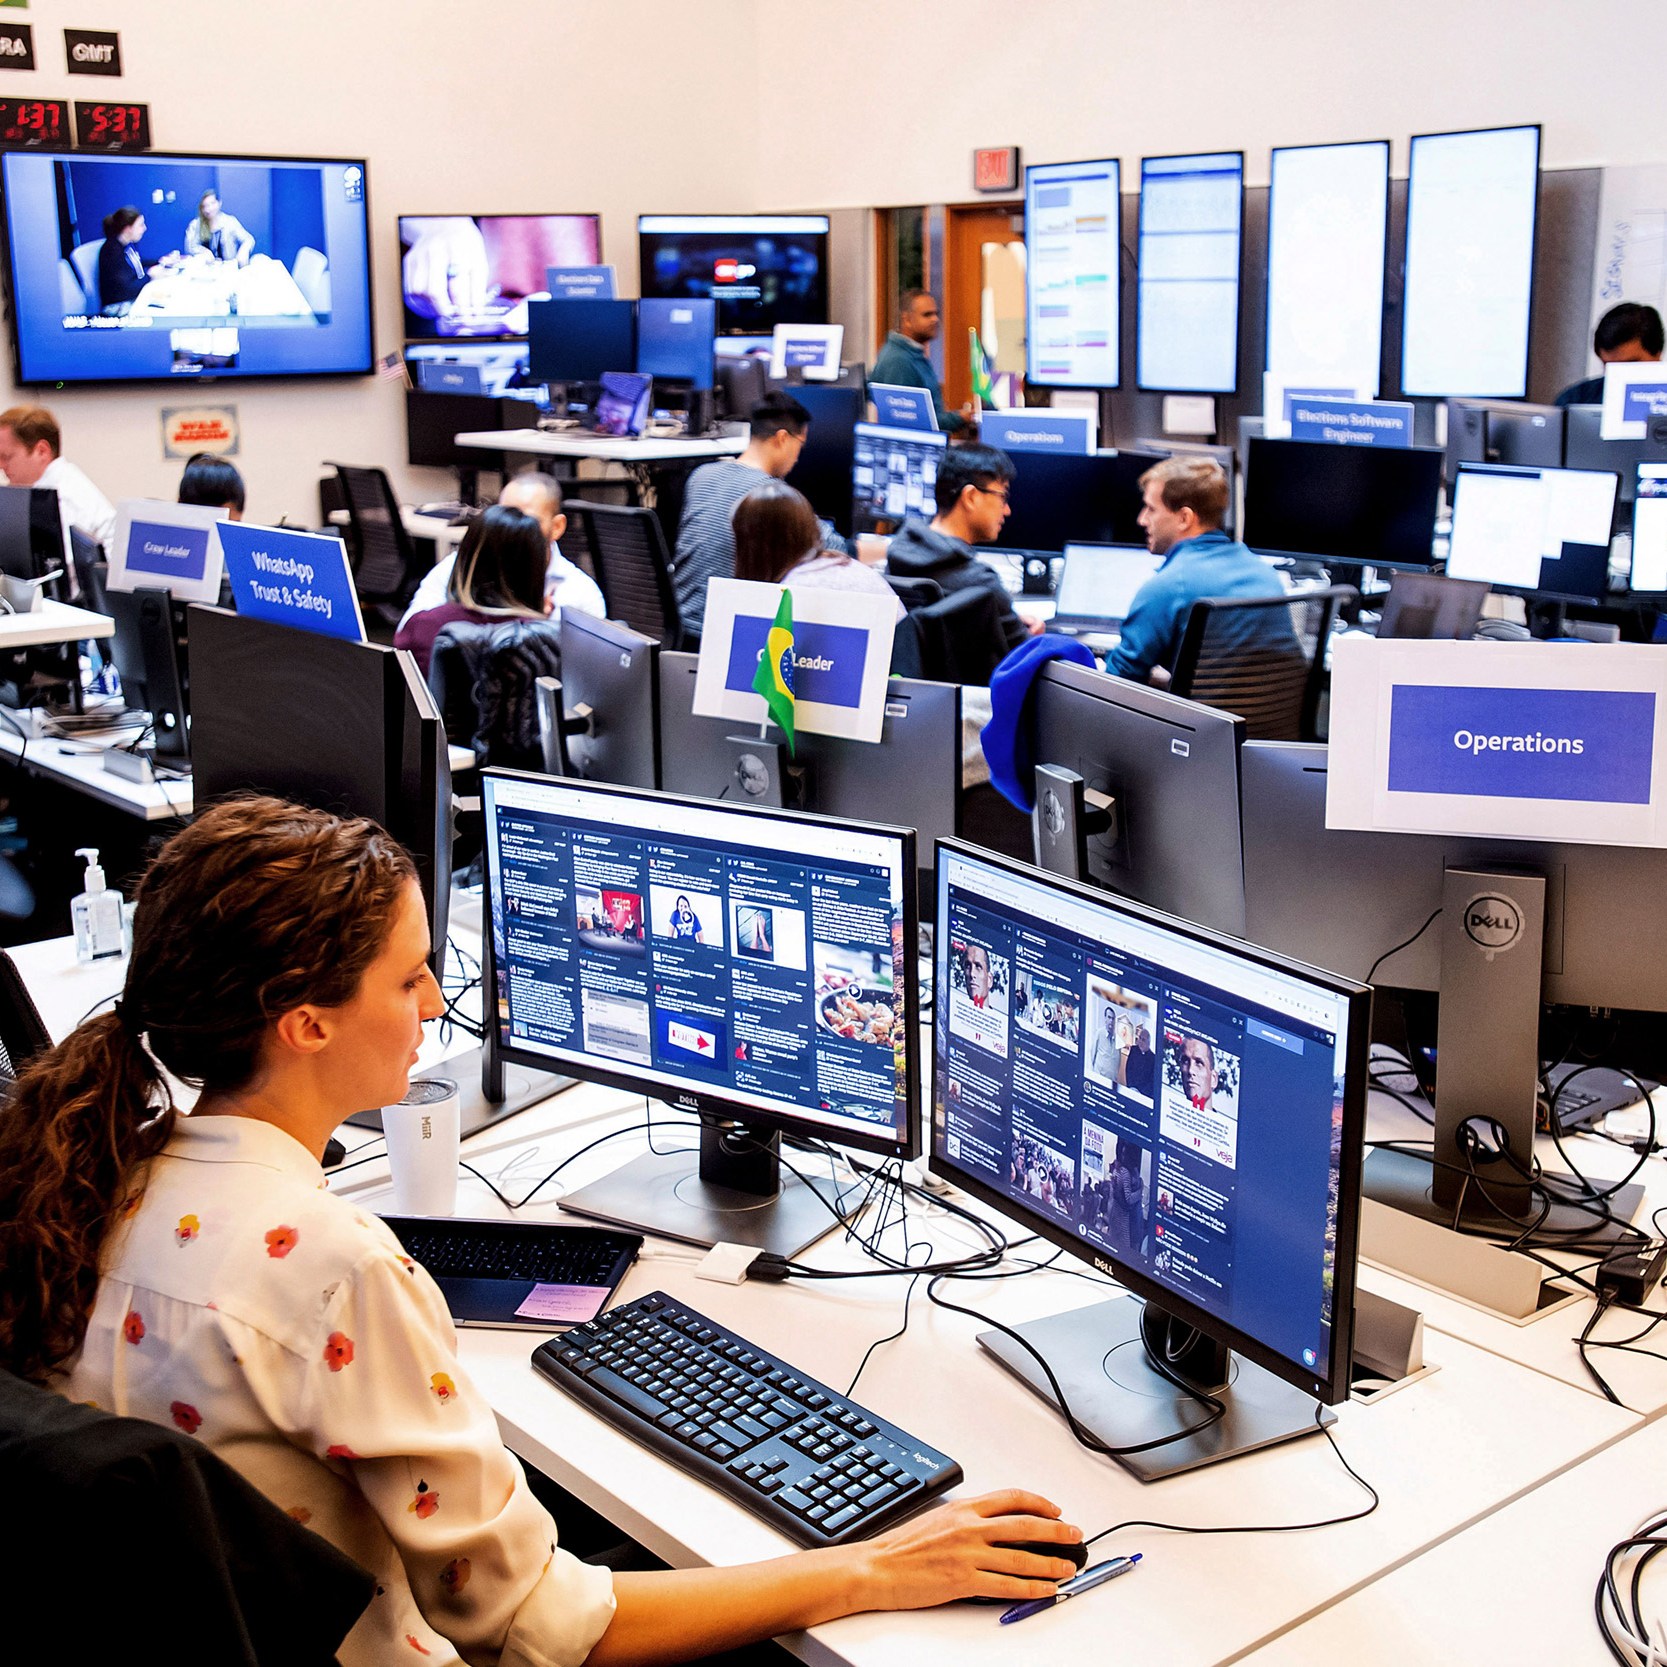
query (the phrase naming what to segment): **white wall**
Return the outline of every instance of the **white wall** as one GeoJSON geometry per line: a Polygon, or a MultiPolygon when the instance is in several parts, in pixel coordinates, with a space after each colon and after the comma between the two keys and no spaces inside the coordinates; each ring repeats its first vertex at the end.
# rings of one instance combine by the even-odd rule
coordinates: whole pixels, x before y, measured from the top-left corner
{"type": "Polygon", "coordinates": [[[1411,133],[1540,121],[1545,124],[1544,164],[1553,169],[1667,158],[1667,129],[1661,121],[1660,67],[1667,55],[1667,5],[1645,0],[1221,0],[795,0],[758,9],[761,101],[760,207],[900,205],[971,200],[971,152],[976,146],[1018,144],[1032,162],[1116,155],[1137,166],[1141,155],[1243,148],[1249,184],[1265,183],[1271,146],[1390,137],[1395,171],[1403,174],[1411,133]],[[802,70],[836,98],[821,115],[802,70]]]}
{"type": "MultiPolygon", "coordinates": [[[[733,93],[754,83],[753,0],[497,0],[487,8],[459,0],[343,0],[272,6],[240,0],[33,0],[27,11],[0,11],[0,19],[33,23],[38,71],[0,75],[0,94],[148,101],[157,149],[367,158],[378,356],[401,343],[396,218],[402,212],[601,211],[605,258],[616,265],[626,293],[636,293],[635,215],[644,211],[747,210],[756,199],[753,100],[733,93]],[[125,73],[120,79],[64,74],[63,27],[118,29],[125,73]]],[[[159,408],[193,399],[237,404],[251,519],[315,521],[321,460],[387,464],[412,492],[437,497],[453,480],[447,473],[406,470],[402,385],[377,377],[319,381],[30,391],[59,414],[67,449],[112,497],[175,494],[180,464],[163,460],[159,408]]],[[[12,404],[10,352],[0,352],[0,403],[12,404]]]]}

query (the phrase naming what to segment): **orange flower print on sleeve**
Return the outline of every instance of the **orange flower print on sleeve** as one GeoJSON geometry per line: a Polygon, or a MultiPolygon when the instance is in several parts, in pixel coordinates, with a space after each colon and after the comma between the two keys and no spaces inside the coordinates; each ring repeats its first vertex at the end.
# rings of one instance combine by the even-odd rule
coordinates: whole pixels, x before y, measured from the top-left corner
{"type": "Polygon", "coordinates": [[[313,1514],[310,1509],[302,1505],[296,1505],[288,1508],[286,1514],[293,1520],[303,1526],[309,1524],[313,1514]]]}
{"type": "Polygon", "coordinates": [[[439,1577],[440,1584],[446,1593],[452,1597],[458,1596],[468,1584],[472,1571],[470,1559],[466,1557],[459,1557],[447,1563],[441,1571],[439,1577]]]}
{"type": "Polygon", "coordinates": [[[323,1352],[323,1359],[332,1372],[339,1372],[354,1359],[355,1351],[353,1341],[340,1331],[329,1333],[323,1352]]]}
{"type": "Polygon", "coordinates": [[[138,1210],[142,1202],[144,1194],[143,1189],[139,1189],[128,1195],[121,1205],[120,1215],[123,1220],[131,1218],[138,1210]]]}
{"type": "Polygon", "coordinates": [[[265,1241],[269,1257],[280,1259],[286,1257],[298,1242],[298,1231],[291,1226],[281,1225],[265,1233],[265,1241]]]}
{"type": "Polygon", "coordinates": [[[332,1444],[327,1447],[325,1454],[326,1459],[351,1460],[357,1460],[361,1457],[348,1444],[332,1444]]]}
{"type": "Polygon", "coordinates": [[[405,1641],[408,1645],[422,1655],[428,1656],[433,1653],[412,1634],[405,1634],[405,1641]]]}
{"type": "Polygon", "coordinates": [[[175,1232],[176,1243],[183,1247],[199,1237],[201,1229],[200,1219],[194,1214],[188,1214],[180,1217],[175,1232]]]}
{"type": "Polygon", "coordinates": [[[457,1392],[455,1384],[448,1374],[438,1372],[431,1375],[430,1384],[433,1394],[442,1404],[447,1403],[456,1398],[457,1392]]]}
{"type": "Polygon", "coordinates": [[[421,1520],[425,1520],[435,1514],[439,1505],[439,1495],[423,1480],[419,1480],[415,1496],[408,1506],[408,1511],[413,1513],[421,1520]]]}
{"type": "Polygon", "coordinates": [[[129,1310],[124,1317],[122,1330],[125,1339],[129,1344],[138,1345],[145,1335],[145,1327],[143,1319],[137,1311],[129,1310]]]}
{"type": "Polygon", "coordinates": [[[189,1435],[195,1435],[202,1423],[202,1417],[195,1407],[180,1401],[171,1402],[170,1411],[173,1423],[181,1430],[189,1435]]]}

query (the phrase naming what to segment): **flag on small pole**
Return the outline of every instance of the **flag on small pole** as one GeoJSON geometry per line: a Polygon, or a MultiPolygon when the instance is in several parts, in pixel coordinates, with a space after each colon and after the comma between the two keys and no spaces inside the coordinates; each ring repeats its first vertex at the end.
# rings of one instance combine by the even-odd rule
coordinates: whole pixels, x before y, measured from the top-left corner
{"type": "Polygon", "coordinates": [[[785,733],[791,755],[795,750],[794,635],[792,615],[791,592],[783,589],[774,621],[767,635],[765,647],[754,674],[753,689],[764,698],[769,716],[785,733]]]}
{"type": "Polygon", "coordinates": [[[976,327],[969,327],[969,340],[972,390],[981,408],[994,408],[996,403],[992,377],[992,365],[984,351],[976,327]]]}

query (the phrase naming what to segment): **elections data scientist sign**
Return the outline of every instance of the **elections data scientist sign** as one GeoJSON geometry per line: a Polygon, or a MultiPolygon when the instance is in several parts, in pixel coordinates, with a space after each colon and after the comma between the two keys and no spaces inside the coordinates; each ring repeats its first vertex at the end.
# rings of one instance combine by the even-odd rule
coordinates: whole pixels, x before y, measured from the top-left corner
{"type": "Polygon", "coordinates": [[[1327,810],[1327,827],[1654,847],[1667,846],[1667,660],[1653,645],[1341,640],[1334,647],[1327,810]]]}
{"type": "Polygon", "coordinates": [[[220,537],[237,613],[353,641],[364,641],[362,618],[343,540],[335,537],[226,521],[220,525],[220,537]]]}
{"type": "MultiPolygon", "coordinates": [[[[875,742],[880,741],[897,609],[890,595],[788,587],[792,592],[794,721],[797,731],[875,742]]],[[[716,578],[709,583],[693,707],[695,713],[761,725],[767,718],[766,699],[754,689],[756,671],[778,612],[783,586],[716,578]]]]}

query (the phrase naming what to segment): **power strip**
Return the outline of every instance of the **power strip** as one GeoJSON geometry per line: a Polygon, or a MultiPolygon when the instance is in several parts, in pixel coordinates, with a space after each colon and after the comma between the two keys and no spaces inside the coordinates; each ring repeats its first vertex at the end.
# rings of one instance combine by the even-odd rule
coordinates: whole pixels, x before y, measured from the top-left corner
{"type": "Polygon", "coordinates": [[[104,770],[125,780],[144,785],[152,784],[156,779],[153,764],[153,756],[149,749],[131,751],[121,747],[110,747],[101,754],[104,770]]]}

